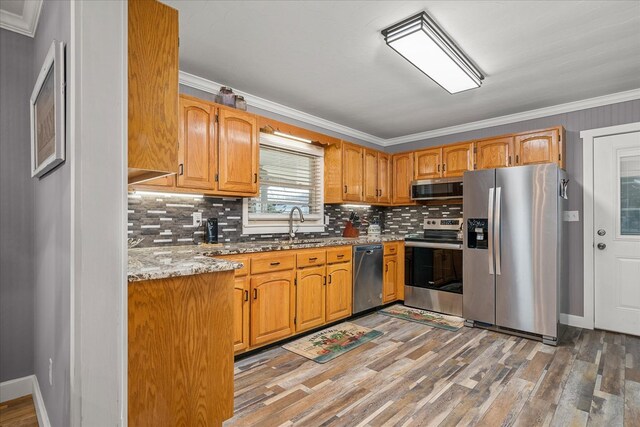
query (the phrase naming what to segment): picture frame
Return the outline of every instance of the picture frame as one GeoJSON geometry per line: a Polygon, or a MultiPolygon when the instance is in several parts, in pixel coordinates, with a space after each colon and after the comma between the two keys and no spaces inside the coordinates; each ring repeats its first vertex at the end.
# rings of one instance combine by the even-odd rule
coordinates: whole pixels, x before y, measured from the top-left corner
{"type": "Polygon", "coordinates": [[[65,137],[66,133],[65,124],[65,46],[64,42],[53,40],[36,81],[30,100],[31,138],[31,176],[40,178],[65,161],[65,137]]]}

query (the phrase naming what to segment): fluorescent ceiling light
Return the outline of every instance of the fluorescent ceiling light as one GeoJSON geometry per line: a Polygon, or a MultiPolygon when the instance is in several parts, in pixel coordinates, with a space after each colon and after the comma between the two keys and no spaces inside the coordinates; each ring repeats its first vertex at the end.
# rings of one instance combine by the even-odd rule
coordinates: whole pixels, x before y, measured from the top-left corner
{"type": "Polygon", "coordinates": [[[393,49],[439,85],[452,94],[479,87],[484,77],[480,72],[455,44],[435,23],[424,11],[382,31],[387,44],[393,49]]]}
{"type": "Polygon", "coordinates": [[[303,138],[299,137],[289,134],[278,131],[274,131],[273,134],[279,136],[298,141],[311,144],[313,141],[303,138]]]}

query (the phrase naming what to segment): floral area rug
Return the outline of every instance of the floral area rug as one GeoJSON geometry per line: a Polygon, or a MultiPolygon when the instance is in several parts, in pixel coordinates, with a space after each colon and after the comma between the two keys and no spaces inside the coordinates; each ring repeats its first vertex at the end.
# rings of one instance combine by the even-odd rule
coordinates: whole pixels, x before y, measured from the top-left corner
{"type": "Polygon", "coordinates": [[[357,347],[382,335],[382,332],[353,324],[353,323],[346,322],[335,326],[297,340],[283,345],[283,348],[312,360],[318,363],[325,363],[357,347]]]}
{"type": "Polygon", "coordinates": [[[429,325],[435,327],[452,331],[456,331],[464,326],[464,319],[455,316],[445,315],[433,312],[408,307],[401,305],[394,305],[379,311],[380,314],[398,318],[405,320],[417,322],[429,325]]]}

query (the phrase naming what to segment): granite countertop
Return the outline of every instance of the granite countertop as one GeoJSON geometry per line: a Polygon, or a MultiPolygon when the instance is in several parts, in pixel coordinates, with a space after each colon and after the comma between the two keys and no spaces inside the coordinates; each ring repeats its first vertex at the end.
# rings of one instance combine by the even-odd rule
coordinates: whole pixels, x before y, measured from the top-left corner
{"type": "Polygon", "coordinates": [[[128,282],[157,279],[206,273],[226,271],[242,268],[242,263],[216,259],[202,254],[196,246],[179,246],[163,248],[154,247],[150,248],[134,248],[128,250],[128,282]]]}
{"type": "Polygon", "coordinates": [[[243,254],[273,251],[315,248],[334,246],[372,244],[393,241],[404,241],[404,235],[382,235],[378,236],[364,236],[356,238],[346,238],[338,237],[296,240],[294,244],[284,241],[257,241],[216,245],[203,244],[199,245],[140,248],[128,249],[128,281],[132,282],[144,280],[150,280],[238,269],[243,267],[242,263],[213,258],[217,256],[243,254]]]}
{"type": "Polygon", "coordinates": [[[262,252],[299,249],[317,248],[333,246],[354,245],[371,244],[394,241],[400,241],[404,240],[404,235],[398,235],[385,234],[378,236],[363,236],[356,238],[330,237],[329,238],[299,239],[292,244],[285,240],[261,241],[256,241],[237,243],[228,243],[220,245],[214,245],[204,244],[198,245],[196,250],[202,254],[208,256],[217,256],[243,254],[262,252]]]}

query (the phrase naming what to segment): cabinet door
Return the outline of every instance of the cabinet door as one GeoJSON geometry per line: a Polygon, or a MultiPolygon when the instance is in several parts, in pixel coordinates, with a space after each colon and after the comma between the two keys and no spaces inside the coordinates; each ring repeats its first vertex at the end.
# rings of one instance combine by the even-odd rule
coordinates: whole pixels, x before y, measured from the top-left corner
{"type": "Polygon", "coordinates": [[[300,332],[325,324],[325,285],[326,281],[325,274],[325,266],[320,267],[312,267],[301,269],[297,271],[296,289],[296,318],[295,320],[296,332],[300,332]]]}
{"type": "Polygon", "coordinates": [[[235,280],[233,303],[234,329],[234,350],[235,352],[247,349],[248,348],[249,342],[249,298],[250,286],[248,277],[236,277],[235,280]]]}
{"type": "Polygon", "coordinates": [[[460,144],[456,144],[442,147],[443,165],[442,167],[443,171],[442,177],[455,177],[462,176],[465,171],[469,170],[473,170],[473,143],[464,143],[460,144]]]}
{"type": "Polygon", "coordinates": [[[377,203],[379,190],[378,187],[378,153],[370,150],[364,150],[364,201],[372,203],[377,203]]]}
{"type": "Polygon", "coordinates": [[[509,136],[510,137],[505,137],[479,141],[475,143],[476,145],[476,169],[487,169],[512,166],[515,159],[513,137],[509,136]]]}
{"type": "Polygon", "coordinates": [[[378,153],[378,203],[385,204],[391,203],[392,174],[391,173],[391,155],[383,153],[378,153]]]}
{"type": "Polygon", "coordinates": [[[343,143],[343,198],[347,201],[363,201],[363,151],[362,147],[347,143],[343,143]]]}
{"type": "Polygon", "coordinates": [[[413,153],[405,153],[401,154],[393,155],[393,174],[394,178],[393,183],[393,191],[392,198],[394,204],[412,204],[411,195],[411,182],[413,179],[413,168],[414,158],[413,153]]]}
{"type": "Polygon", "coordinates": [[[251,277],[251,286],[250,299],[251,303],[250,324],[250,339],[251,347],[273,341],[292,335],[294,331],[294,316],[295,294],[294,284],[295,274],[293,270],[264,274],[251,277]]]}
{"type": "Polygon", "coordinates": [[[326,322],[330,322],[350,316],[352,311],[352,265],[350,261],[345,263],[331,264],[326,267],[327,276],[326,295],[326,322]]]}
{"type": "Polygon", "coordinates": [[[177,181],[178,187],[210,190],[215,190],[216,158],[215,119],[215,109],[212,105],[187,98],[180,97],[180,122],[178,159],[179,163],[177,181]]]}
{"type": "Polygon", "coordinates": [[[219,108],[219,159],[218,164],[219,174],[218,191],[247,195],[257,194],[258,186],[258,153],[259,149],[257,123],[254,115],[241,111],[219,108]]]}
{"type": "Polygon", "coordinates": [[[442,176],[441,166],[442,160],[442,148],[435,148],[414,152],[415,162],[415,179],[424,179],[437,178],[442,176]]]}
{"type": "Polygon", "coordinates": [[[383,303],[387,303],[397,299],[397,291],[399,284],[397,283],[398,275],[398,255],[388,255],[384,257],[383,296],[383,303]]]}
{"type": "Polygon", "coordinates": [[[558,158],[558,146],[559,134],[557,130],[552,130],[515,135],[514,139],[515,143],[516,165],[526,165],[555,162],[558,158]]]}

